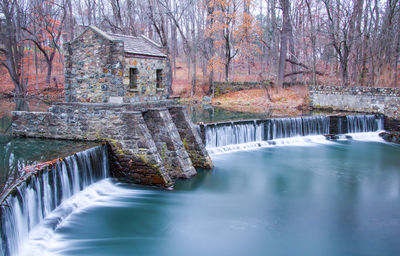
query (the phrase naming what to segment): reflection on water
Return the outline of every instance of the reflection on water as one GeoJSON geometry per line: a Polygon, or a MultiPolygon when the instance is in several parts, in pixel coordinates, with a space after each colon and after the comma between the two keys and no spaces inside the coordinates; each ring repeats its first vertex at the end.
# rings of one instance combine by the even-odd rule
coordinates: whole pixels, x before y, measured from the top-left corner
{"type": "MultiPolygon", "coordinates": [[[[292,117],[293,115],[284,114],[284,112],[279,111],[276,109],[267,109],[262,113],[241,112],[229,110],[211,105],[199,104],[194,105],[187,105],[188,111],[191,116],[194,123],[202,122],[206,123],[211,122],[215,122],[239,120],[267,119],[273,117],[292,117]]],[[[320,115],[327,115],[340,113],[335,111],[330,112],[318,110],[314,111],[308,110],[306,111],[299,112],[301,116],[320,115]]],[[[345,113],[350,115],[350,112],[345,113]]]]}
{"type": "Polygon", "coordinates": [[[264,113],[257,113],[241,112],[228,110],[221,108],[209,105],[202,105],[198,104],[196,105],[188,105],[188,111],[191,116],[194,123],[201,122],[215,122],[233,120],[261,119],[269,118],[274,115],[272,110],[268,110],[264,113]]]}
{"type": "Polygon", "coordinates": [[[10,135],[11,131],[11,125],[12,121],[11,114],[12,111],[45,111],[49,108],[49,104],[39,100],[26,100],[23,98],[16,98],[12,99],[0,99],[0,136],[5,134],[10,135]]]}

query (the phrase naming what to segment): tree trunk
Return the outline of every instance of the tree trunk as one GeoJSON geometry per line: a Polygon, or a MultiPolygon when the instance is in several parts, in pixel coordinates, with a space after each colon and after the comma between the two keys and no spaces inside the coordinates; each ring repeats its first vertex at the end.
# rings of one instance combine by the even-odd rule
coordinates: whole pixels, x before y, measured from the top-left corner
{"type": "Polygon", "coordinates": [[[5,60],[0,60],[0,62],[7,70],[14,85],[15,91],[16,96],[25,96],[25,87],[23,83],[23,73],[21,72],[21,68],[23,64],[23,53],[24,47],[23,42],[19,41],[19,33],[21,33],[20,22],[18,24],[14,21],[19,19],[19,14],[22,13],[22,9],[17,11],[13,8],[19,8],[15,3],[7,0],[2,0],[0,4],[5,18],[4,23],[0,31],[0,44],[3,44],[3,49],[5,57],[5,60]]]}
{"type": "Polygon", "coordinates": [[[52,69],[52,61],[47,61],[47,70],[46,83],[48,88],[50,88],[51,79],[52,69]]]}
{"type": "Polygon", "coordinates": [[[227,82],[229,79],[229,73],[231,57],[230,40],[230,31],[226,29],[225,30],[225,36],[224,34],[225,42],[225,64],[224,62],[225,70],[225,81],[227,82]]]}
{"type": "Polygon", "coordinates": [[[285,66],[287,52],[288,44],[288,38],[290,31],[290,21],[289,10],[290,4],[289,0],[280,0],[281,5],[282,9],[283,23],[282,27],[281,40],[281,45],[279,61],[278,70],[277,84],[279,87],[283,87],[284,78],[285,66]]]}
{"type": "Polygon", "coordinates": [[[68,33],[68,40],[71,41],[74,39],[74,20],[72,10],[72,0],[68,0],[67,2],[68,12],[68,21],[67,25],[68,33]]]}
{"type": "Polygon", "coordinates": [[[35,72],[35,78],[36,86],[36,90],[39,91],[38,75],[38,61],[37,48],[34,44],[34,52],[35,56],[34,56],[35,72]]]}
{"type": "MultiPolygon", "coordinates": [[[[396,18],[396,22],[394,26],[395,35],[393,45],[394,58],[392,74],[393,78],[392,86],[395,87],[397,86],[398,82],[398,64],[400,56],[400,8],[399,9],[396,18]]],[[[400,7],[400,3],[399,2],[399,7],[400,7]]]]}
{"type": "Polygon", "coordinates": [[[225,82],[228,82],[229,80],[229,75],[230,61],[227,61],[225,64],[225,82]]]}
{"type": "Polygon", "coordinates": [[[215,94],[214,79],[214,71],[212,67],[208,78],[209,88],[208,95],[210,95],[214,96],[215,94]]]}
{"type": "Polygon", "coordinates": [[[272,39],[271,37],[272,48],[270,52],[270,56],[271,56],[273,61],[272,66],[274,67],[274,71],[278,73],[279,67],[278,69],[279,58],[278,54],[279,50],[279,35],[277,25],[276,9],[275,11],[276,5],[276,0],[272,0],[271,2],[269,1],[267,3],[271,5],[269,9],[271,13],[271,19],[270,23],[272,24],[272,39]]]}
{"type": "Polygon", "coordinates": [[[315,85],[316,85],[316,47],[315,29],[312,14],[310,0],[306,0],[306,3],[308,12],[310,27],[311,46],[312,48],[312,84],[315,85]]]}
{"type": "Polygon", "coordinates": [[[177,42],[176,38],[177,34],[176,28],[171,21],[171,47],[171,63],[173,71],[173,78],[177,77],[176,76],[176,46],[177,42]]]}
{"type": "MultiPolygon", "coordinates": [[[[209,65],[211,59],[212,60],[213,58],[215,53],[214,44],[213,34],[211,31],[211,36],[210,34],[206,41],[207,45],[209,54],[207,57],[207,69],[210,69],[208,77],[208,82],[209,86],[208,95],[212,95],[213,96],[215,95],[214,78],[214,63],[211,64],[213,65],[209,65]]],[[[207,9],[206,28],[207,30],[212,31],[214,24],[214,16],[213,18],[214,11],[214,7],[210,5],[210,1],[207,1],[207,9]]]]}
{"type": "Polygon", "coordinates": [[[193,97],[195,95],[196,91],[196,87],[197,79],[196,75],[197,65],[196,49],[196,45],[195,40],[193,40],[192,53],[192,66],[193,64],[192,71],[191,88],[191,96],[193,97]]]}
{"type": "Polygon", "coordinates": [[[340,69],[341,67],[341,72],[342,84],[343,86],[347,86],[349,85],[349,81],[348,66],[348,60],[346,56],[342,57],[345,59],[341,60],[340,69]]]}
{"type": "MultiPolygon", "coordinates": [[[[296,59],[296,54],[294,44],[293,30],[292,29],[291,21],[289,20],[288,25],[288,34],[289,52],[289,59],[293,61],[297,60],[296,59]]],[[[292,73],[298,72],[297,71],[297,67],[292,61],[291,68],[292,73]]],[[[293,76],[292,78],[292,82],[293,84],[296,80],[297,76],[293,76]]],[[[288,18],[290,19],[290,17],[288,18]]]]}

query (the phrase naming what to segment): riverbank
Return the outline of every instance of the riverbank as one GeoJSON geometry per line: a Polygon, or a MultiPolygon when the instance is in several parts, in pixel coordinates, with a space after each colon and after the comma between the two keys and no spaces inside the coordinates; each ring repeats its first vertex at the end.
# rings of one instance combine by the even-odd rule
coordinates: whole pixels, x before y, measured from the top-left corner
{"type": "MultiPolygon", "coordinates": [[[[64,95],[64,88],[42,88],[44,89],[36,90],[29,90],[23,98],[26,100],[45,100],[49,102],[60,102],[64,101],[65,96],[64,95]]],[[[10,99],[21,98],[17,96],[16,96],[13,90],[8,90],[4,91],[0,91],[0,99],[10,99]]]]}
{"type": "Polygon", "coordinates": [[[202,98],[198,97],[180,99],[180,103],[189,104],[198,103],[202,102],[210,105],[232,111],[254,113],[263,113],[270,112],[274,113],[274,116],[295,116],[302,115],[304,112],[309,110],[308,91],[306,87],[302,86],[294,86],[289,88],[277,89],[273,88],[268,90],[264,89],[254,89],[238,91],[216,96],[212,98],[206,96],[202,98]]]}

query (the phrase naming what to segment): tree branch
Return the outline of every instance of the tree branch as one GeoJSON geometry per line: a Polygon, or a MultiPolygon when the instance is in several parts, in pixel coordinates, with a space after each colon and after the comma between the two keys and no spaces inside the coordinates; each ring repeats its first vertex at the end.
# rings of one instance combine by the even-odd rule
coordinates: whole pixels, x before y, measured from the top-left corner
{"type": "MultiPolygon", "coordinates": [[[[301,74],[309,74],[313,72],[310,70],[306,70],[304,71],[298,71],[289,73],[284,75],[284,77],[285,77],[301,74]]],[[[317,75],[324,76],[327,74],[318,71],[315,72],[317,75]]]]}

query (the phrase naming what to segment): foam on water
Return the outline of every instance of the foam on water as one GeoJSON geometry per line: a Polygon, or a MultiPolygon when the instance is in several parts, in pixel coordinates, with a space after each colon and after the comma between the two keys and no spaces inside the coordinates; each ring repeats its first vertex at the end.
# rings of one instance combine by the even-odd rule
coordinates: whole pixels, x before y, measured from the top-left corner
{"type": "Polygon", "coordinates": [[[373,132],[366,132],[350,133],[343,135],[346,137],[341,139],[350,139],[360,141],[380,142],[385,142],[379,135],[383,130],[379,131],[373,132]]]}
{"type": "Polygon", "coordinates": [[[87,187],[82,191],[72,196],[53,211],[42,221],[30,231],[28,240],[22,246],[18,255],[22,256],[35,255],[62,255],[62,252],[57,252],[57,248],[68,247],[60,236],[54,232],[59,228],[68,225],[70,216],[93,207],[103,207],[112,206],[119,207],[130,206],[125,202],[116,200],[116,198],[133,197],[148,193],[144,190],[137,190],[125,188],[117,185],[110,179],[104,179],[87,187]]]}
{"type": "MultiPolygon", "coordinates": [[[[334,142],[327,140],[323,135],[329,135],[330,120],[329,117],[317,116],[311,117],[278,118],[266,120],[248,121],[214,124],[210,124],[205,126],[206,144],[206,148],[211,155],[248,150],[253,150],[261,148],[283,146],[310,146],[318,144],[329,144],[334,142]]],[[[374,115],[348,115],[346,119],[348,134],[339,135],[339,140],[346,140],[375,141],[380,142],[384,141],[378,136],[383,128],[383,119],[374,115]]],[[[342,131],[342,120],[338,123],[340,131],[342,131]]]]}
{"type": "Polygon", "coordinates": [[[234,152],[239,151],[254,150],[264,148],[274,147],[291,146],[314,146],[318,144],[332,144],[333,142],[326,140],[325,136],[319,135],[312,136],[299,136],[295,137],[278,139],[266,141],[262,141],[247,143],[231,145],[219,147],[208,147],[207,150],[211,155],[220,154],[234,152]]]}
{"type": "Polygon", "coordinates": [[[26,180],[14,186],[13,193],[8,194],[1,206],[1,233],[0,254],[5,255],[18,255],[20,251],[21,246],[25,244],[31,232],[39,224],[44,223],[48,226],[57,226],[62,220],[66,216],[74,210],[73,204],[68,207],[63,208],[62,213],[57,211],[58,207],[63,204],[72,196],[96,182],[108,177],[109,168],[108,159],[108,155],[106,146],[98,146],[68,157],[49,166],[41,173],[37,175],[31,175],[26,180]]]}

